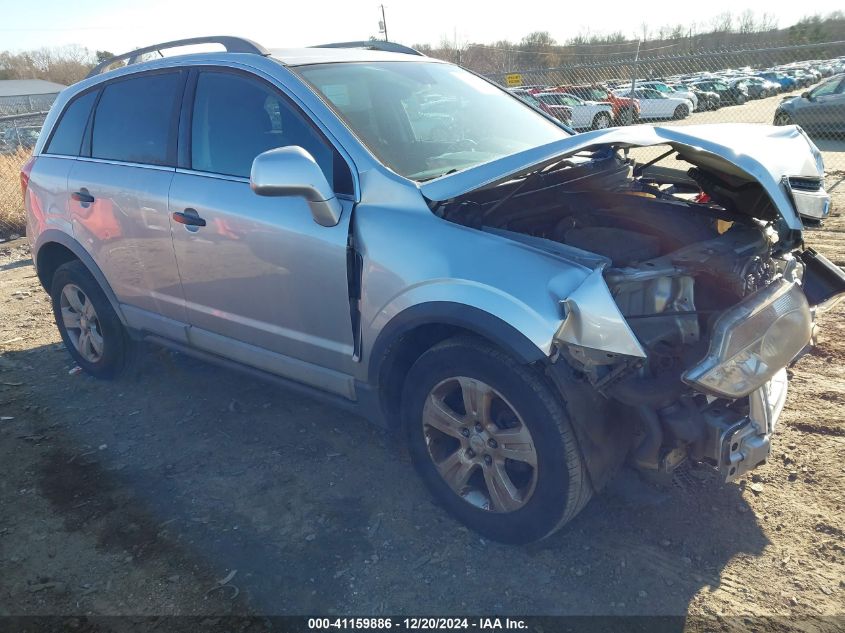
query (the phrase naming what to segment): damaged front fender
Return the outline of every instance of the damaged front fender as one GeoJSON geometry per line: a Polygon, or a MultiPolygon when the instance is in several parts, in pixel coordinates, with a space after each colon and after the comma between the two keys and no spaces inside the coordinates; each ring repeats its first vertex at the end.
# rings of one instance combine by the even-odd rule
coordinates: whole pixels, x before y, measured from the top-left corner
{"type": "Polygon", "coordinates": [[[566,315],[555,337],[555,341],[560,344],[569,344],[611,354],[642,358],[647,356],[642,346],[617,306],[603,277],[601,269],[596,268],[578,288],[562,301],[566,315]]]}

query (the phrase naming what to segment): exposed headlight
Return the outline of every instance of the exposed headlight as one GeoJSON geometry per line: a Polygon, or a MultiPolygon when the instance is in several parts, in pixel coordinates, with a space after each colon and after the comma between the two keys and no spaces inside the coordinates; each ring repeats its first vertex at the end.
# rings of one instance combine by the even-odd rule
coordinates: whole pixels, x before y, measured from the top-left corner
{"type": "Polygon", "coordinates": [[[794,177],[784,179],[796,211],[799,215],[816,220],[822,220],[828,217],[830,210],[830,196],[823,187],[823,178],[808,178],[794,177]]]}
{"type": "Polygon", "coordinates": [[[812,318],[807,300],[799,284],[780,279],[767,287],[751,295],[722,315],[715,324],[706,358],[681,376],[685,383],[718,396],[736,399],[747,395],[767,382],[793,359],[809,342],[812,331],[812,318]]]}

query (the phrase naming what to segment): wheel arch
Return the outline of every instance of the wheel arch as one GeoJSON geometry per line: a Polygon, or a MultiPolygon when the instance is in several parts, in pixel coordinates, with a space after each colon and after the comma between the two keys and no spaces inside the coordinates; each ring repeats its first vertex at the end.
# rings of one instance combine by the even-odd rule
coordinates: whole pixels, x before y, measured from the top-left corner
{"type": "Polygon", "coordinates": [[[65,263],[74,260],[80,261],[91,273],[106,296],[121,322],[126,327],[126,322],[118,301],[105,276],[90,254],[74,239],[62,231],[54,230],[46,230],[39,235],[33,250],[33,261],[40,283],[47,293],[50,294],[53,276],[58,268],[65,263]]]}
{"type": "Polygon", "coordinates": [[[435,301],[412,306],[394,316],[381,331],[370,351],[368,369],[368,383],[377,391],[381,410],[389,426],[397,426],[401,393],[405,378],[412,365],[423,353],[441,341],[461,334],[475,336],[496,345],[521,363],[530,364],[546,359],[544,352],[519,330],[495,315],[473,306],[445,301],[435,301]]]}

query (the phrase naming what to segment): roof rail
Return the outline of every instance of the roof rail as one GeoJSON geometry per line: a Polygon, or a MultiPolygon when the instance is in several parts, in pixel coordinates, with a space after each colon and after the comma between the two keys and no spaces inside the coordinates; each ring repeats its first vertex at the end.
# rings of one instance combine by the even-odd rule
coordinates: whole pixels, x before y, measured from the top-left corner
{"type": "Polygon", "coordinates": [[[154,52],[161,54],[161,50],[185,46],[210,43],[219,44],[225,47],[226,51],[232,53],[249,53],[265,56],[269,55],[269,51],[259,44],[247,39],[233,36],[205,36],[171,41],[133,50],[129,52],[109,58],[97,64],[89,73],[86,78],[92,77],[102,73],[115,62],[127,59],[127,65],[137,63],[142,55],[154,52]]]}
{"type": "Polygon", "coordinates": [[[381,51],[408,54],[420,56],[425,56],[424,54],[410,47],[393,42],[381,40],[368,40],[364,41],[357,41],[323,44],[314,46],[311,48],[362,48],[381,51]]]}

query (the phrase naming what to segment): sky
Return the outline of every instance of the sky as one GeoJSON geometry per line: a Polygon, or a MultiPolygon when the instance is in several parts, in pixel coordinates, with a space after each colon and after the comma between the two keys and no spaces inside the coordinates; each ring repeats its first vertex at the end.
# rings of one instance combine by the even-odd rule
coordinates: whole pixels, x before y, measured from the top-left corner
{"type": "MultiPolygon", "coordinates": [[[[16,51],[75,44],[94,50],[109,50],[115,54],[158,42],[203,35],[236,35],[250,38],[269,48],[297,47],[336,41],[360,40],[379,35],[380,5],[370,0],[269,1],[265,0],[138,0],[131,2],[116,0],[0,0],[0,49],[16,51]]],[[[770,1],[709,0],[705,3],[687,0],[612,1],[608,3],[522,0],[517,3],[470,0],[389,0],[384,4],[389,39],[406,44],[427,43],[435,45],[445,38],[459,42],[487,43],[501,39],[517,40],[531,31],[546,30],[559,42],[579,34],[621,32],[632,38],[646,20],[653,31],[665,24],[699,24],[704,31],[716,15],[728,10],[737,15],[746,9],[777,14],[780,27],[788,26],[809,13],[827,13],[841,8],[841,0],[815,0],[810,4],[790,2],[775,8],[770,1]]]]}

